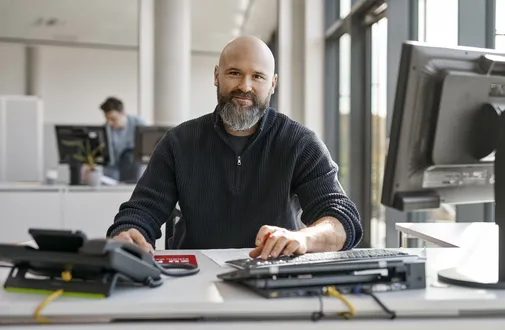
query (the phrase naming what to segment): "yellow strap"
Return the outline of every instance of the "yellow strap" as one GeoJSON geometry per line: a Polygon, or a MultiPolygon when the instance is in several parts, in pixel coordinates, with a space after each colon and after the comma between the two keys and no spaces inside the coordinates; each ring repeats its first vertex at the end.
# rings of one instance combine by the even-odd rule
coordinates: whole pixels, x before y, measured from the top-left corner
{"type": "Polygon", "coordinates": [[[339,313],[340,316],[346,319],[353,318],[356,314],[356,310],[354,307],[346,297],[336,289],[333,287],[328,287],[327,290],[328,295],[334,297],[338,298],[340,300],[347,306],[348,310],[347,312],[343,312],[339,313]]]}
{"type": "MultiPolygon", "coordinates": [[[[41,323],[42,324],[47,324],[51,323],[49,319],[40,315],[43,309],[50,303],[55,299],[63,294],[64,290],[63,289],[59,289],[44,299],[39,305],[35,311],[34,316],[37,322],[41,323]]],[[[62,280],[66,282],[70,281],[72,279],[72,275],[70,271],[63,271],[61,275],[62,280]]]]}

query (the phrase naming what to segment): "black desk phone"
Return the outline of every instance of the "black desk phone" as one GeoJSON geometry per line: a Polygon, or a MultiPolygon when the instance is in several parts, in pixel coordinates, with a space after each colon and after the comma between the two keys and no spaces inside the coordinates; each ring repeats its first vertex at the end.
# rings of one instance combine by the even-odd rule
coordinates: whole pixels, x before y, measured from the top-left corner
{"type": "Polygon", "coordinates": [[[20,292],[51,291],[62,288],[65,292],[80,296],[94,296],[106,297],[110,295],[114,287],[118,285],[127,285],[157,287],[163,284],[162,275],[169,276],[186,276],[195,274],[200,270],[197,266],[190,264],[176,264],[162,265],[156,262],[153,256],[136,245],[128,242],[110,239],[88,239],[84,233],[78,231],[31,229],[29,231],[39,249],[27,246],[7,244],[0,244],[0,260],[12,265],[10,274],[4,285],[6,290],[20,292]]]}

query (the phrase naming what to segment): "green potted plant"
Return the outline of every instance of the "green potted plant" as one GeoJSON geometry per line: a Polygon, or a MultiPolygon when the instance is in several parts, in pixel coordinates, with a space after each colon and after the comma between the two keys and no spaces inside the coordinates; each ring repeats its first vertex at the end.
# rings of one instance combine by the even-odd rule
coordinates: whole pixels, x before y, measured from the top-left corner
{"type": "Polygon", "coordinates": [[[99,152],[106,146],[102,143],[92,150],[89,139],[86,139],[83,141],[76,140],[72,141],[62,141],[63,144],[70,147],[77,147],[78,152],[73,155],[74,160],[79,163],[83,167],[84,173],[84,180],[88,185],[93,186],[97,186],[101,184],[102,172],[103,172],[101,167],[98,163],[98,158],[99,152]]]}

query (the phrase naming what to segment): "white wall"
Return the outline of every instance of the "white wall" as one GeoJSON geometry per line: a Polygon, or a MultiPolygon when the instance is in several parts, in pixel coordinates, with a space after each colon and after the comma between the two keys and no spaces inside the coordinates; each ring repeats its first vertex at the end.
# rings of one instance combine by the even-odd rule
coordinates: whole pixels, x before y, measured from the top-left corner
{"type": "Polygon", "coordinates": [[[0,95],[17,95],[25,93],[25,73],[26,75],[25,66],[25,46],[20,44],[6,43],[0,43],[0,95]]]}
{"type": "Polygon", "coordinates": [[[124,50],[73,48],[56,46],[39,46],[34,60],[36,71],[33,83],[35,93],[43,99],[45,106],[45,123],[73,124],[78,123],[101,124],[105,121],[99,106],[108,96],[114,96],[120,98],[124,103],[126,113],[137,114],[137,52],[124,50]]]}
{"type": "MultiPolygon", "coordinates": [[[[138,64],[137,52],[125,50],[94,49],[40,45],[36,48],[31,65],[33,69],[31,85],[35,93],[43,99],[45,110],[45,123],[52,123],[70,124],[79,123],[100,124],[104,122],[103,115],[99,108],[100,103],[110,94],[123,100],[127,113],[138,114],[138,64]]],[[[213,81],[213,70],[219,59],[217,54],[196,54],[191,58],[191,88],[190,92],[191,102],[191,119],[213,111],[216,104],[216,91],[213,81]]],[[[25,45],[12,43],[0,43],[0,94],[25,94],[26,76],[26,63],[25,45]]]]}

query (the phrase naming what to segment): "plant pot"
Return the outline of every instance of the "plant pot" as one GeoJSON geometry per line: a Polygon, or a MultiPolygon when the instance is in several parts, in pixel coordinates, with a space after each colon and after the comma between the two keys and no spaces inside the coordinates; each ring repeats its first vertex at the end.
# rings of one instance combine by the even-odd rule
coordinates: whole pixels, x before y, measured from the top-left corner
{"type": "Polygon", "coordinates": [[[86,181],[87,185],[95,187],[101,185],[101,181],[103,173],[102,172],[100,169],[95,169],[93,170],[89,170],[86,174],[86,181]]]}

